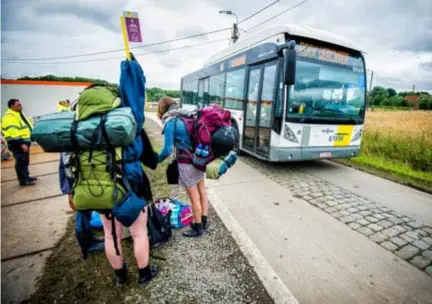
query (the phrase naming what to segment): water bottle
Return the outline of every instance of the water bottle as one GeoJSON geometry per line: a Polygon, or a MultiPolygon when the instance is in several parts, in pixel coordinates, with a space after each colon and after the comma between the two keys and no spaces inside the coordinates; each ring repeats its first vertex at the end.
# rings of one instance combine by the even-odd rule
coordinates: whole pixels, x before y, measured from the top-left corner
{"type": "Polygon", "coordinates": [[[196,149],[195,154],[197,156],[201,156],[203,152],[202,148],[202,144],[200,143],[196,149]]]}
{"type": "Polygon", "coordinates": [[[209,147],[207,144],[203,150],[202,149],[202,153],[201,155],[205,158],[207,158],[209,155],[209,147]]]}

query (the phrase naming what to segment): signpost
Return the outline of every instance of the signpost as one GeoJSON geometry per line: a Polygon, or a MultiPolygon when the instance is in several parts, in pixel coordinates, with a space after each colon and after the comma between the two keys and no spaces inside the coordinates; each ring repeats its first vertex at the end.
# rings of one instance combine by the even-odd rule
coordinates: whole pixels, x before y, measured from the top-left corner
{"type": "Polygon", "coordinates": [[[123,37],[127,59],[130,60],[129,42],[138,43],[142,43],[142,38],[139,19],[138,17],[138,13],[134,12],[123,12],[123,16],[121,16],[121,24],[123,37]]]}

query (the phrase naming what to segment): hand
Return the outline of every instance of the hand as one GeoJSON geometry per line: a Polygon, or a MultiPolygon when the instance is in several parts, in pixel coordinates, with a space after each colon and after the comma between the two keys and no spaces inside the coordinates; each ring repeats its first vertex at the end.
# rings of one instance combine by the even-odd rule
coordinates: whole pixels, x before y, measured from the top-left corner
{"type": "Polygon", "coordinates": [[[21,146],[23,151],[26,153],[29,152],[29,148],[26,144],[22,144],[21,146]]]}

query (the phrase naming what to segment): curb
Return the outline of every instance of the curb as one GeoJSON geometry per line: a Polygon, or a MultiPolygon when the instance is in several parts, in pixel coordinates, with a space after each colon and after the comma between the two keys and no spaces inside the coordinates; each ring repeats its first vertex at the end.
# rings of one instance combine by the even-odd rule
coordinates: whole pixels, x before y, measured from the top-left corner
{"type": "Polygon", "coordinates": [[[276,304],[298,304],[298,302],[287,287],[271,267],[267,260],[263,257],[261,253],[242,228],[212,189],[207,189],[209,200],[222,221],[226,227],[231,233],[240,249],[244,254],[250,264],[254,269],[265,288],[276,304]]]}

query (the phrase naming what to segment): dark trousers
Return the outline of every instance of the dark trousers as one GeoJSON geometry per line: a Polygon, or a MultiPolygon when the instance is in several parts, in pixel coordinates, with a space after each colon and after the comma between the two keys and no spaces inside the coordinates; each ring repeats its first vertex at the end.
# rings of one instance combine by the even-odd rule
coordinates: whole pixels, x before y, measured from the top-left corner
{"type": "MultiPolygon", "coordinates": [[[[24,152],[21,146],[17,146],[13,145],[15,146],[10,146],[9,149],[13,154],[15,159],[15,168],[18,180],[21,183],[28,181],[29,177],[29,169],[28,171],[29,163],[30,159],[29,152],[24,152]]],[[[30,147],[30,144],[26,146],[30,147]]]]}

